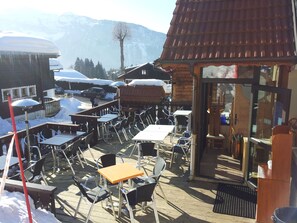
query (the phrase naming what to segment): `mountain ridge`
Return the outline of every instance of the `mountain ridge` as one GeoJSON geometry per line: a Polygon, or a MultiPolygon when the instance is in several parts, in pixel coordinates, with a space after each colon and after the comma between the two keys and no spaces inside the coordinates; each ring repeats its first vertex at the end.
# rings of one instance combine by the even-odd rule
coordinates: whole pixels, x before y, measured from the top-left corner
{"type": "MultiPolygon", "coordinates": [[[[41,37],[49,40],[56,44],[62,53],[59,58],[65,69],[74,64],[77,57],[83,59],[87,58],[93,60],[94,64],[101,63],[106,70],[112,69],[119,69],[120,65],[120,51],[119,42],[113,39],[112,33],[114,26],[118,21],[108,20],[98,20],[84,16],[80,16],[70,13],[59,15],[23,10],[25,11],[13,11],[4,13],[0,15],[0,30],[5,31],[14,31],[41,37]]],[[[141,25],[130,23],[127,24],[131,32],[131,38],[124,40],[125,67],[153,61],[159,57],[162,51],[166,36],[166,34],[151,30],[141,25]]]]}

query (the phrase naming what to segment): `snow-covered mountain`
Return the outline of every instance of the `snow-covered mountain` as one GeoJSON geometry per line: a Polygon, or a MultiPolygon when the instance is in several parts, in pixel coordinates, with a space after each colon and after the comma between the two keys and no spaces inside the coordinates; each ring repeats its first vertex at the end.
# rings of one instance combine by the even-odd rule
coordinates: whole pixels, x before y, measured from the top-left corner
{"type": "MultiPolygon", "coordinates": [[[[73,65],[77,57],[82,59],[87,58],[92,59],[95,65],[99,61],[106,70],[120,67],[120,51],[119,42],[115,40],[112,35],[113,29],[117,21],[105,20],[97,20],[87,17],[70,14],[57,15],[42,13],[35,11],[22,10],[24,11],[11,11],[0,14],[0,30],[5,31],[16,31],[49,39],[57,45],[61,52],[59,59],[65,68],[73,65]]],[[[157,32],[140,25],[128,23],[129,28],[131,32],[131,37],[124,42],[125,66],[135,65],[153,61],[159,57],[162,51],[166,36],[164,33],[157,32]]]]}

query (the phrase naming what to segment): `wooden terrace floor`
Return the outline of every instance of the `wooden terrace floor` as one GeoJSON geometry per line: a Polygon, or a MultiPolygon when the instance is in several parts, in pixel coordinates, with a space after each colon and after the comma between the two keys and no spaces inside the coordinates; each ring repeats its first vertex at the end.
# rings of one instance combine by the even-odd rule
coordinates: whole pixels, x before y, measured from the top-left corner
{"type": "MultiPolygon", "coordinates": [[[[188,181],[188,163],[183,160],[179,160],[178,163],[174,163],[171,169],[169,166],[169,154],[161,152],[161,156],[164,157],[168,164],[164,173],[160,180],[163,189],[168,199],[168,204],[162,197],[160,189],[156,187],[157,194],[156,199],[160,222],[195,223],[217,222],[224,223],[230,222],[243,223],[249,223],[256,221],[253,219],[243,218],[229,215],[217,214],[212,211],[215,198],[217,185],[213,183],[202,181],[188,181]]],[[[63,223],[71,222],[72,223],[85,222],[90,203],[85,200],[81,201],[81,206],[78,215],[74,218],[74,212],[80,196],[78,188],[74,184],[72,178],[72,173],[70,169],[62,159],[61,163],[62,169],[57,173],[52,173],[51,168],[52,162],[49,156],[46,162],[46,174],[49,184],[57,187],[56,200],[56,217],[63,223]]],[[[91,149],[96,158],[106,153],[120,152],[128,156],[133,146],[132,140],[121,144],[116,139],[112,139],[109,144],[101,141],[91,149]]],[[[128,217],[122,214],[120,219],[115,220],[110,209],[104,209],[99,203],[94,206],[89,222],[99,223],[120,222],[130,222],[128,217]]],[[[81,177],[92,176],[97,175],[96,166],[89,152],[85,150],[84,154],[88,161],[88,164],[83,169],[79,164],[73,165],[77,175],[81,177]]],[[[138,211],[135,216],[136,222],[147,223],[155,222],[152,209],[148,209],[147,212],[138,211]]],[[[131,157],[125,158],[125,162],[136,164],[136,156],[137,150],[131,157]]],[[[118,192],[115,187],[113,191],[113,200],[117,201],[118,192]]],[[[152,170],[152,165],[147,169],[152,170]]],[[[115,207],[116,214],[118,209],[115,207]]],[[[105,201],[102,206],[105,207],[105,201]]]]}

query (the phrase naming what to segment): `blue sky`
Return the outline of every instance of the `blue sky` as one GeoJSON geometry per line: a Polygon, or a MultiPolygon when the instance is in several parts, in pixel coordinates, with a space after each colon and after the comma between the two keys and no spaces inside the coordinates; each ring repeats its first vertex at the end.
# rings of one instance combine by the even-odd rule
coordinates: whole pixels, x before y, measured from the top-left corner
{"type": "Polygon", "coordinates": [[[71,12],[75,14],[82,15],[97,19],[103,19],[121,21],[139,24],[156,31],[167,33],[175,6],[176,0],[7,0],[9,1],[3,0],[1,2],[0,12],[15,9],[26,9],[31,8],[46,12],[61,14],[67,12],[71,12]]]}

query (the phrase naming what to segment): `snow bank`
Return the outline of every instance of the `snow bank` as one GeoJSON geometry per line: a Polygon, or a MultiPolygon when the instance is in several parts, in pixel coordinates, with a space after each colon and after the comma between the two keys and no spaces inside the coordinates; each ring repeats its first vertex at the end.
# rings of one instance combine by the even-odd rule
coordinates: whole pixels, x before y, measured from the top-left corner
{"type": "MultiPolygon", "coordinates": [[[[0,198],[0,215],[1,217],[0,222],[3,223],[13,223],[11,222],[25,223],[29,222],[28,217],[27,208],[24,194],[19,192],[9,192],[4,190],[4,191],[0,198]]],[[[33,200],[29,197],[30,206],[32,214],[32,218],[34,223],[40,223],[44,222],[49,223],[57,223],[59,222],[52,213],[40,208],[36,209],[33,200]]]]}

